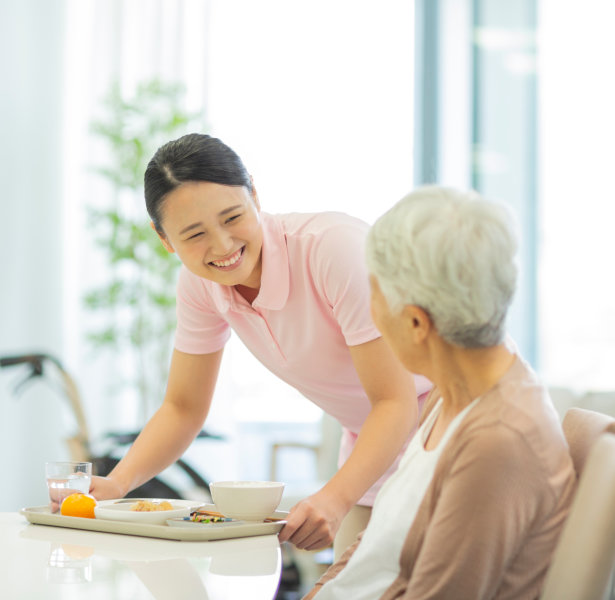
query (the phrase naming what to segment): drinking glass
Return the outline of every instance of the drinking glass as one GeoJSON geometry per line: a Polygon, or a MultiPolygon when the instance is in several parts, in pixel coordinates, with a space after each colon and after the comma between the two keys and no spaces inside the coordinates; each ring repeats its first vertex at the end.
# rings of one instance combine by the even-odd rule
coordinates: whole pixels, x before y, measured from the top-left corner
{"type": "Polygon", "coordinates": [[[67,496],[73,493],[89,493],[92,473],[92,462],[84,462],[60,461],[58,462],[47,462],[45,466],[45,472],[50,500],[60,505],[63,499],[67,496]]]}

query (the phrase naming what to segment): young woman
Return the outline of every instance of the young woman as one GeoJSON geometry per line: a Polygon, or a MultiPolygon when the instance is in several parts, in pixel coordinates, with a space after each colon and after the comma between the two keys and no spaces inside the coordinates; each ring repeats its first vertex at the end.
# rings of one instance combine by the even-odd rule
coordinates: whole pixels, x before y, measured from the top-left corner
{"type": "Polygon", "coordinates": [[[377,497],[369,523],[361,538],[332,566],[306,598],[321,600],[468,599],[537,599],[574,493],[576,477],[559,420],[546,390],[532,370],[505,341],[506,314],[516,288],[516,239],[510,225],[510,215],[502,206],[481,199],[478,195],[428,186],[409,195],[378,220],[368,235],[367,256],[372,288],[372,314],[384,338],[407,369],[427,375],[435,385],[425,407],[421,425],[402,458],[398,470],[387,480],[377,497]]]}
{"type": "Polygon", "coordinates": [[[163,470],[187,449],[208,415],[224,347],[232,329],[266,367],[338,420],[344,428],[338,471],[322,489],[293,507],[279,538],[309,550],[330,544],[346,515],[349,532],[340,531],[335,545],[338,552],[366,524],[377,489],[396,467],[398,457],[414,430],[418,416],[417,394],[420,398],[431,388],[428,380],[411,376],[398,364],[370,318],[368,277],[364,264],[364,242],[368,227],[362,221],[340,213],[270,215],[263,212],[251,178],[238,155],[221,141],[206,135],[192,134],[166,144],[157,151],[145,172],[145,198],[152,225],[167,250],[177,254],[182,263],[177,292],[177,327],[167,391],[162,404],[125,457],[106,478],[94,478],[92,492],[98,498],[120,497],[163,470]]]}

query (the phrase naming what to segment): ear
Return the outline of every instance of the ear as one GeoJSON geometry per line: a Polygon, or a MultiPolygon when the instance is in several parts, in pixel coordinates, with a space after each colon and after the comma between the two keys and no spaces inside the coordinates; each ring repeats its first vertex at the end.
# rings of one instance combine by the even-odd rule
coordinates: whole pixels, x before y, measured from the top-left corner
{"type": "Polygon", "coordinates": [[[423,309],[415,305],[406,305],[402,312],[407,333],[411,336],[414,343],[419,344],[426,340],[433,328],[433,323],[429,314],[423,309]]]}
{"type": "Polygon", "coordinates": [[[166,237],[166,236],[158,231],[153,222],[150,222],[150,224],[151,228],[155,231],[159,238],[162,244],[169,253],[175,253],[175,251],[166,237]]]}
{"type": "Polygon", "coordinates": [[[261,209],[257,191],[256,190],[252,176],[250,174],[250,179],[252,187],[252,191],[251,195],[258,212],[260,212],[261,209]]]}

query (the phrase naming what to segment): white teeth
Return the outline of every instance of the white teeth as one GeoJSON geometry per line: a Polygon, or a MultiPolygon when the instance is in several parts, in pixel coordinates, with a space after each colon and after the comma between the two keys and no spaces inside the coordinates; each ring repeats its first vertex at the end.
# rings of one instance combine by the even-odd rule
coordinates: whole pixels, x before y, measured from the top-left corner
{"type": "Polygon", "coordinates": [[[239,251],[229,259],[222,261],[212,261],[212,264],[219,267],[226,267],[230,266],[234,264],[238,261],[241,256],[241,251],[239,251]]]}

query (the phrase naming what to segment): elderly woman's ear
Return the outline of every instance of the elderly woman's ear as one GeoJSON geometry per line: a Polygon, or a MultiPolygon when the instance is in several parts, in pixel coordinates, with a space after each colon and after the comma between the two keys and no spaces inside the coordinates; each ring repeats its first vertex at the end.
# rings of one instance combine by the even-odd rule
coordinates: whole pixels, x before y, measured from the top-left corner
{"type": "Polygon", "coordinates": [[[419,344],[424,342],[433,328],[433,324],[430,316],[425,310],[415,305],[406,305],[402,311],[402,316],[406,333],[415,344],[419,344]]]}

